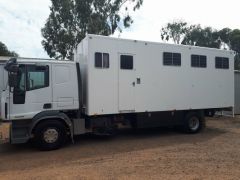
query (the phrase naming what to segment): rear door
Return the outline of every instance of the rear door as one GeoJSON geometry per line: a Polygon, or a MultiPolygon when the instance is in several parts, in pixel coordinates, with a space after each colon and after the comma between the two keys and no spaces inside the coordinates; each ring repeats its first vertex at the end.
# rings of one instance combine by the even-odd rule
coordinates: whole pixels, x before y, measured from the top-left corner
{"type": "Polygon", "coordinates": [[[135,89],[136,83],[135,81],[136,77],[134,63],[134,55],[130,54],[119,54],[119,80],[119,112],[123,112],[121,113],[128,112],[134,112],[135,110],[135,89]]]}

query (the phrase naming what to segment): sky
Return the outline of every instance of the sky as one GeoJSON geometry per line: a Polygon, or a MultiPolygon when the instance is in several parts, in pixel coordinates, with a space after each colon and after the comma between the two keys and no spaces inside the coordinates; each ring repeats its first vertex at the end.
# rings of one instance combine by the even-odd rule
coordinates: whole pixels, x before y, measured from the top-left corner
{"type": "MultiPolygon", "coordinates": [[[[240,0],[230,0],[226,1],[220,0],[163,0],[144,0],[142,7],[132,15],[134,22],[131,28],[125,29],[122,34],[117,33],[113,36],[123,38],[161,42],[160,29],[167,23],[176,20],[183,20],[191,24],[201,24],[203,27],[210,26],[217,29],[221,29],[225,27],[228,27],[232,29],[240,28],[240,13],[239,9],[240,5],[240,0]]],[[[0,41],[7,45],[8,49],[18,53],[22,57],[48,58],[47,54],[44,50],[41,44],[42,38],[41,33],[41,29],[44,25],[50,13],[49,7],[51,6],[51,0],[0,0],[0,41]]]]}

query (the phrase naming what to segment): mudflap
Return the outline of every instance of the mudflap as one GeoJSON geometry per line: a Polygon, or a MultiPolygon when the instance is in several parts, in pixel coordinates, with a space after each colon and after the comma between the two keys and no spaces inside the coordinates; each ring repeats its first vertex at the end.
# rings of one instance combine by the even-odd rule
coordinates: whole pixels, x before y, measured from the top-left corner
{"type": "Polygon", "coordinates": [[[31,120],[16,120],[11,122],[10,131],[10,143],[13,144],[19,144],[26,143],[30,140],[31,136],[30,132],[29,131],[31,123],[31,120]]]}

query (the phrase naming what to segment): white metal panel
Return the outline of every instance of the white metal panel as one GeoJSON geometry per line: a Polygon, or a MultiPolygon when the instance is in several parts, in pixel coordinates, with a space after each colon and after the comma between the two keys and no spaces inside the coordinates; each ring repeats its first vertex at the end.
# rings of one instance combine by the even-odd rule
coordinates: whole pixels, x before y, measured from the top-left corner
{"type": "MultiPolygon", "coordinates": [[[[202,109],[213,108],[234,107],[234,55],[232,51],[227,51],[215,49],[196,47],[139,41],[118,39],[114,38],[91,35],[86,37],[88,49],[88,53],[83,55],[87,57],[86,73],[87,79],[87,97],[88,101],[87,112],[88,115],[101,114],[114,114],[119,113],[118,84],[118,54],[121,53],[135,54],[135,70],[136,78],[141,79],[141,84],[136,84],[135,91],[135,112],[180,110],[191,109],[202,109]],[[104,52],[110,54],[110,69],[96,69],[94,66],[94,52],[104,52]],[[182,54],[181,62],[181,67],[167,66],[163,66],[163,52],[177,52],[182,54]],[[191,54],[207,55],[207,68],[195,68],[191,67],[191,54]],[[215,69],[215,56],[229,57],[230,61],[230,69],[215,69]]],[[[122,101],[128,102],[128,98],[123,98],[122,101]]]]}
{"type": "Polygon", "coordinates": [[[105,114],[118,113],[118,53],[116,52],[118,45],[109,41],[102,41],[101,39],[97,39],[93,38],[94,39],[88,39],[88,45],[87,68],[87,79],[86,77],[87,85],[87,105],[86,110],[87,114],[92,114],[90,115],[99,114],[105,114]],[[95,68],[94,60],[95,52],[109,53],[110,65],[108,69],[103,69],[95,68]]]}
{"type": "Polygon", "coordinates": [[[59,63],[60,64],[52,64],[52,83],[53,89],[52,87],[53,101],[53,109],[58,109],[62,110],[69,109],[78,109],[79,106],[78,101],[78,85],[76,69],[76,65],[71,63],[67,64],[63,64],[59,63]]]}

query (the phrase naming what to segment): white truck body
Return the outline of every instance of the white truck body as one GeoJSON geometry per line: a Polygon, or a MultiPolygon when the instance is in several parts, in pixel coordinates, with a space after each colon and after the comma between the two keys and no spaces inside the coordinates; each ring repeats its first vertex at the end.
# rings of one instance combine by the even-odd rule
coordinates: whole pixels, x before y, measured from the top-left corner
{"type": "Polygon", "coordinates": [[[1,103],[1,118],[5,121],[11,123],[11,143],[26,143],[29,139],[34,138],[40,149],[51,150],[59,148],[64,142],[66,136],[71,135],[72,141],[74,135],[89,133],[108,135],[114,134],[116,129],[124,127],[129,128],[140,128],[166,126],[179,126],[189,133],[198,133],[204,126],[204,115],[214,115],[216,110],[234,108],[234,52],[215,49],[178,45],[131,40],[120,39],[94,35],[87,35],[74,51],[74,61],[63,61],[23,58],[11,59],[6,62],[5,68],[8,72],[8,88],[2,92],[1,103]]]}
{"type": "Polygon", "coordinates": [[[95,115],[108,114],[149,112],[197,109],[222,108],[225,107],[234,107],[234,53],[230,51],[198,47],[148,42],[143,41],[127,40],[101,36],[89,35],[78,45],[75,55],[75,60],[80,62],[81,73],[83,81],[83,102],[86,109],[86,114],[90,116],[95,115]],[[168,52],[181,53],[181,66],[169,66],[163,65],[163,52],[168,52]],[[109,68],[103,69],[95,67],[94,60],[96,52],[109,53],[109,68]],[[195,54],[207,56],[207,67],[203,68],[191,67],[191,55],[195,54]],[[133,56],[133,68],[130,70],[120,69],[120,55],[129,55],[133,56]],[[216,69],[215,64],[215,57],[225,57],[229,58],[229,69],[216,69]]]}

